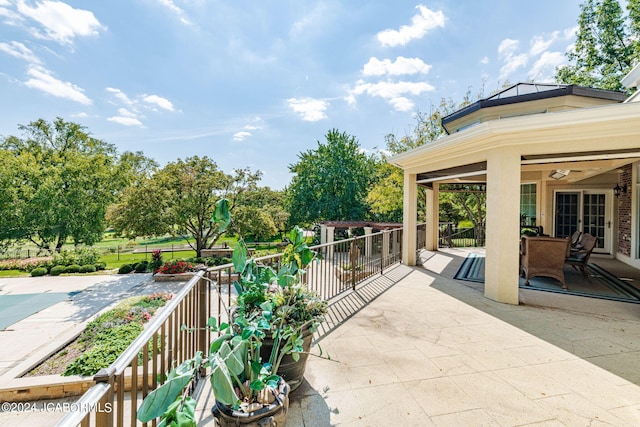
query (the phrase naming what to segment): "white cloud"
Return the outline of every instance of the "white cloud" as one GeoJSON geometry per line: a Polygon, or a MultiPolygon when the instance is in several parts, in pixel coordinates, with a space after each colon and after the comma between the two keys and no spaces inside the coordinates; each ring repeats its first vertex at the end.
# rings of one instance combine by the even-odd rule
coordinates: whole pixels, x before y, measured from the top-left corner
{"type": "Polygon", "coordinates": [[[418,58],[406,58],[402,56],[398,56],[394,62],[388,59],[380,60],[372,56],[364,66],[362,73],[366,76],[401,75],[421,73],[425,74],[429,72],[432,66],[427,64],[418,58]]]}
{"type": "Polygon", "coordinates": [[[109,118],[107,120],[127,126],[143,126],[141,119],[146,118],[140,112],[149,110],[157,112],[159,108],[169,111],[174,112],[175,108],[171,102],[165,98],[155,95],[138,95],[132,98],[118,88],[106,87],[105,90],[109,93],[113,95],[112,104],[124,106],[119,108],[117,115],[109,118]]]}
{"type": "Polygon", "coordinates": [[[544,52],[558,39],[559,35],[559,31],[554,31],[548,39],[545,39],[541,36],[535,36],[531,39],[530,43],[530,47],[529,54],[533,56],[536,56],[544,52]]]}
{"type": "Polygon", "coordinates": [[[87,118],[88,116],[89,115],[85,112],[81,112],[77,113],[71,114],[71,117],[74,118],[87,118]]]}
{"type": "Polygon", "coordinates": [[[127,105],[132,105],[135,103],[128,96],[119,89],[115,88],[107,87],[105,90],[108,92],[113,93],[116,98],[123,103],[127,105]]]}
{"type": "Polygon", "coordinates": [[[410,111],[414,108],[415,104],[414,102],[407,98],[400,96],[402,97],[398,97],[390,99],[389,102],[393,107],[396,111],[401,111],[403,112],[410,111]]]}
{"type": "Polygon", "coordinates": [[[40,59],[28,48],[23,44],[17,41],[13,41],[9,43],[0,42],[0,50],[10,55],[24,60],[31,64],[41,64],[40,59]]]}
{"type": "Polygon", "coordinates": [[[501,42],[498,48],[498,54],[501,59],[505,59],[513,55],[518,48],[519,44],[518,40],[509,39],[505,39],[501,41],[501,42]]]}
{"type": "Polygon", "coordinates": [[[424,93],[436,90],[433,86],[425,82],[408,82],[404,81],[398,82],[384,82],[368,83],[360,80],[350,92],[346,102],[355,103],[355,96],[365,94],[372,96],[381,97],[391,105],[398,111],[407,111],[413,108],[414,103],[406,95],[418,96],[424,93]]]}
{"type": "Polygon", "coordinates": [[[132,118],[137,118],[137,114],[125,108],[119,108],[118,111],[119,116],[123,117],[132,118]]]}
{"type": "Polygon", "coordinates": [[[185,12],[172,1],[174,0],[157,0],[159,4],[165,7],[171,11],[173,15],[177,16],[182,23],[187,25],[191,25],[192,23],[187,17],[185,12]]]}
{"type": "Polygon", "coordinates": [[[296,113],[301,116],[303,120],[314,122],[327,118],[325,112],[329,105],[329,103],[323,100],[310,98],[291,98],[287,100],[290,108],[296,113]]]}
{"type": "Polygon", "coordinates": [[[500,44],[498,48],[498,56],[504,61],[504,65],[501,67],[499,79],[504,79],[506,78],[517,69],[525,66],[527,62],[528,58],[527,54],[515,54],[519,46],[519,41],[511,39],[504,39],[500,44]]]}
{"type": "Polygon", "coordinates": [[[18,12],[27,17],[39,23],[43,28],[43,32],[34,29],[35,35],[41,38],[48,39],[64,44],[72,44],[75,37],[82,36],[96,36],[100,31],[105,29],[90,10],[76,9],[65,3],[59,1],[45,0],[36,4],[35,7],[31,7],[23,0],[19,0],[17,7],[18,12]]]}
{"type": "Polygon", "coordinates": [[[249,132],[243,131],[239,131],[241,132],[236,132],[233,136],[234,141],[242,141],[251,136],[252,134],[249,132]]]}
{"type": "Polygon", "coordinates": [[[143,124],[137,118],[133,117],[117,116],[107,118],[108,122],[109,121],[126,126],[136,126],[143,127],[143,124]]]}
{"type": "Polygon", "coordinates": [[[170,101],[165,98],[155,95],[143,95],[143,99],[146,103],[154,105],[168,111],[174,111],[173,105],[170,101]]]}
{"type": "Polygon", "coordinates": [[[69,82],[64,82],[53,77],[48,69],[38,66],[30,66],[27,73],[31,78],[24,82],[25,86],[36,89],[57,97],[66,99],[86,105],[91,105],[93,101],[84,94],[84,90],[77,86],[69,82]]]}
{"type": "Polygon", "coordinates": [[[391,47],[401,45],[403,46],[415,39],[420,39],[430,30],[440,27],[444,27],[446,19],[442,11],[434,12],[423,5],[419,5],[415,7],[421,12],[415,15],[411,18],[411,25],[402,25],[399,30],[388,29],[378,33],[377,38],[383,47],[387,46],[391,47]]]}
{"type": "Polygon", "coordinates": [[[556,67],[560,66],[566,62],[566,58],[564,54],[560,52],[544,52],[528,72],[528,78],[535,81],[553,81],[553,77],[555,74],[556,67]]]}
{"type": "Polygon", "coordinates": [[[487,56],[483,56],[485,57],[481,58],[479,62],[484,65],[490,64],[488,63],[490,62],[488,57],[487,56]]]}

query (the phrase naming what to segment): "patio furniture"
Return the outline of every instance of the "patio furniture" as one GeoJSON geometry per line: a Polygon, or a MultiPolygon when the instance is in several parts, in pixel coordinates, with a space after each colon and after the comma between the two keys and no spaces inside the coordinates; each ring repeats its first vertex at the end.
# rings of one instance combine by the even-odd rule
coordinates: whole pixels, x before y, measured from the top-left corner
{"type": "Polygon", "coordinates": [[[582,232],[578,230],[576,230],[572,235],[570,239],[570,244],[572,249],[575,248],[578,243],[579,243],[582,236],[582,232]]]}
{"type": "Polygon", "coordinates": [[[590,278],[586,268],[588,262],[591,254],[597,243],[598,239],[594,236],[588,233],[585,233],[580,240],[576,247],[571,249],[568,257],[566,258],[565,263],[571,265],[574,269],[578,269],[583,272],[584,277],[588,279],[590,278]]]}
{"type": "Polygon", "coordinates": [[[522,236],[521,241],[520,257],[521,269],[521,276],[525,278],[525,284],[529,286],[529,279],[538,276],[549,277],[558,280],[562,285],[562,289],[567,289],[563,270],[565,261],[569,251],[570,238],[536,237],[522,236]]]}

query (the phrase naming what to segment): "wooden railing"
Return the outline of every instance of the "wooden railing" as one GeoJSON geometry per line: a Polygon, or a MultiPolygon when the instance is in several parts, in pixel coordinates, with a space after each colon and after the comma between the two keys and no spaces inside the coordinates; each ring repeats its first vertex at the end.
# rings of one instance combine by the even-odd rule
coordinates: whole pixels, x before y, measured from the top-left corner
{"type": "MultiPolygon", "coordinates": [[[[137,420],[137,409],[146,395],[163,382],[166,375],[171,369],[201,350],[206,355],[212,338],[206,328],[208,318],[213,317],[221,321],[227,321],[228,308],[233,304],[234,294],[233,282],[236,277],[232,265],[228,264],[198,272],[167,304],[152,320],[141,334],[114,363],[94,376],[95,385],[70,407],[70,411],[58,422],[57,426],[131,426],[140,424],[137,420]]],[[[322,296],[325,300],[329,300],[348,290],[355,289],[358,284],[401,261],[402,229],[395,229],[311,247],[318,253],[319,260],[308,267],[305,279],[307,286],[322,296]]],[[[258,258],[257,260],[277,268],[282,254],[258,258]]]]}

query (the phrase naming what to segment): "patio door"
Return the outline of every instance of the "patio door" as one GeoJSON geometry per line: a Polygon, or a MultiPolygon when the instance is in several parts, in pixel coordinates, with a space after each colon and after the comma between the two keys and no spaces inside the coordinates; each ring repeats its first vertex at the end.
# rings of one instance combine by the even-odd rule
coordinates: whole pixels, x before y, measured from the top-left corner
{"type": "Polygon", "coordinates": [[[612,194],[608,191],[599,191],[586,190],[566,192],[560,191],[555,193],[555,209],[554,228],[556,237],[564,237],[571,236],[576,229],[584,233],[588,233],[598,238],[598,243],[594,251],[600,253],[611,253],[612,238],[613,234],[612,215],[613,217],[611,202],[612,194]]]}

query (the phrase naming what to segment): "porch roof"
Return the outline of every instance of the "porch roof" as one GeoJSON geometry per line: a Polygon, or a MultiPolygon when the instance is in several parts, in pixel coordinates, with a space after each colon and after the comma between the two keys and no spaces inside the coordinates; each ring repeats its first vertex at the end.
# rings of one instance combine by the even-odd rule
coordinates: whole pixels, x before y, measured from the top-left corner
{"type": "MultiPolygon", "coordinates": [[[[456,175],[456,169],[467,167],[462,173],[480,175],[485,173],[485,164],[490,152],[509,148],[519,151],[522,164],[561,164],[590,161],[608,161],[611,169],[618,167],[617,159],[640,158],[640,148],[638,144],[640,129],[637,124],[640,119],[640,103],[625,103],[546,114],[507,118],[481,123],[473,127],[392,157],[388,161],[403,169],[405,173],[418,175],[423,179],[445,179],[456,175]],[[452,170],[451,174],[438,172],[452,170]]],[[[568,169],[577,169],[573,163],[568,169]]]]}

